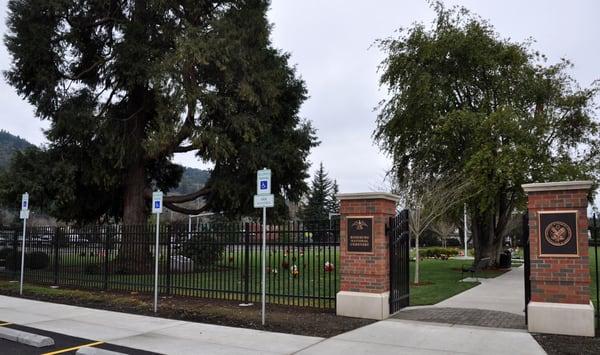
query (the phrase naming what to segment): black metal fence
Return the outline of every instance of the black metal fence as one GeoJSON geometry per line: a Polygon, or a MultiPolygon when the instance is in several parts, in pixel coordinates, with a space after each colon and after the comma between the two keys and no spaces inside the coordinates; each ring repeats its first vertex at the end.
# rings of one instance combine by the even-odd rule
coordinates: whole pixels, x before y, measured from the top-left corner
{"type": "MultiPolygon", "coordinates": [[[[91,289],[145,292],[152,293],[154,285],[155,225],[143,226],[97,226],[81,228],[59,227],[31,227],[27,229],[26,240],[25,282],[91,289]]],[[[191,230],[188,225],[161,225],[159,241],[159,294],[234,300],[247,303],[259,301],[261,292],[261,241],[262,225],[250,223],[201,224],[191,230]]],[[[267,226],[266,281],[267,302],[273,303],[335,309],[335,299],[339,286],[339,222],[319,221],[315,222],[292,222],[267,226]]],[[[0,230],[0,275],[17,280],[20,270],[21,232],[17,230],[0,230]]]]}
{"type": "Polygon", "coordinates": [[[592,279],[592,287],[593,293],[592,298],[596,300],[594,302],[596,313],[596,328],[600,330],[600,285],[599,262],[598,252],[600,240],[600,225],[596,215],[594,214],[590,222],[589,230],[590,230],[590,241],[589,257],[592,262],[590,264],[590,268],[592,279]]]}

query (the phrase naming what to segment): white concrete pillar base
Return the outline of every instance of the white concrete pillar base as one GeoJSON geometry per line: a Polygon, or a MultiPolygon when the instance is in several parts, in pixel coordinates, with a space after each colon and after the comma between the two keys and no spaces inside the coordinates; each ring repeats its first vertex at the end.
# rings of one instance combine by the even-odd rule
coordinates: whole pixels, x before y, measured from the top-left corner
{"type": "Polygon", "coordinates": [[[389,292],[379,293],[351,292],[349,291],[339,291],[336,296],[336,314],[342,316],[380,320],[385,319],[389,316],[389,292]]]}
{"type": "Polygon", "coordinates": [[[529,302],[527,307],[528,311],[528,329],[530,332],[593,337],[595,335],[594,322],[594,308],[592,302],[588,305],[582,304],[570,304],[542,302],[529,302]]]}

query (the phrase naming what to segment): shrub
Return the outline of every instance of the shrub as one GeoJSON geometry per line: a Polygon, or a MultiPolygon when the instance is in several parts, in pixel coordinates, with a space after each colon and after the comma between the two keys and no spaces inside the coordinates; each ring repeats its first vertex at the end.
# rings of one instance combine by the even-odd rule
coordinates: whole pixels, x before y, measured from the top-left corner
{"type": "MultiPolygon", "coordinates": [[[[50,260],[49,256],[45,252],[35,251],[37,252],[25,253],[25,266],[30,269],[37,270],[46,268],[49,264],[50,260]]],[[[12,249],[2,249],[2,253],[6,253],[6,257],[4,259],[5,265],[8,270],[19,270],[21,265],[21,253],[12,249]]]]}
{"type": "Polygon", "coordinates": [[[25,266],[30,269],[37,270],[46,268],[49,264],[50,260],[48,254],[43,252],[37,251],[36,252],[32,252],[25,255],[25,266]]]}
{"type": "Polygon", "coordinates": [[[455,238],[448,238],[446,241],[446,246],[449,247],[459,247],[462,245],[460,241],[461,240],[459,240],[455,238]]]}
{"type": "Polygon", "coordinates": [[[420,253],[422,257],[429,257],[438,258],[442,256],[440,255],[445,255],[449,257],[458,255],[459,252],[458,249],[451,248],[433,247],[435,248],[431,248],[423,249],[420,253]]]}
{"type": "Polygon", "coordinates": [[[222,257],[224,250],[224,246],[218,243],[214,237],[208,236],[203,236],[200,238],[193,238],[186,241],[184,243],[181,250],[181,255],[182,255],[193,260],[195,267],[211,265],[219,261],[222,257]]]}
{"type": "Polygon", "coordinates": [[[84,269],[84,273],[90,275],[94,275],[99,274],[101,273],[101,269],[99,264],[87,264],[84,269]]]}
{"type": "Polygon", "coordinates": [[[5,263],[6,269],[14,271],[16,270],[20,270],[21,260],[21,254],[17,251],[13,249],[7,248],[2,250],[6,252],[5,263]]]}
{"type": "Polygon", "coordinates": [[[2,248],[4,249],[0,249],[0,266],[7,266],[7,262],[6,262],[9,255],[9,254],[14,253],[13,249],[11,248],[2,248]]]}
{"type": "Polygon", "coordinates": [[[419,238],[419,245],[423,247],[430,247],[441,246],[442,244],[441,239],[435,234],[428,230],[427,229],[419,238]]]}

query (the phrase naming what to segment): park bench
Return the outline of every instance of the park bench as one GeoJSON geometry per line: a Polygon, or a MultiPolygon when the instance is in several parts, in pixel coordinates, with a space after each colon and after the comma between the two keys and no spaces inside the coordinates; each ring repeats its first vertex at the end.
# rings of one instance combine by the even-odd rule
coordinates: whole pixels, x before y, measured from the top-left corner
{"type": "Polygon", "coordinates": [[[479,260],[479,262],[473,264],[468,266],[463,265],[461,269],[461,278],[462,280],[465,272],[470,272],[471,276],[477,278],[476,273],[484,269],[488,266],[490,262],[490,258],[486,257],[479,260]]]}

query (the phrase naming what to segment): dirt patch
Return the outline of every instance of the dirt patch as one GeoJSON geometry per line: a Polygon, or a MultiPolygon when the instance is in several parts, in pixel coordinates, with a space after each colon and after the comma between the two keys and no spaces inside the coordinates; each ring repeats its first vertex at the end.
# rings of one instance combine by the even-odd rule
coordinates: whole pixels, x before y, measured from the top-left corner
{"type": "MultiPolygon", "coordinates": [[[[146,294],[111,292],[94,292],[71,289],[54,289],[38,286],[32,286],[24,290],[24,298],[114,311],[213,324],[319,337],[331,337],[375,322],[364,319],[336,316],[334,310],[324,310],[312,308],[267,304],[267,317],[265,326],[261,325],[260,303],[256,303],[252,306],[244,307],[239,306],[240,301],[229,301],[190,297],[159,297],[159,310],[156,315],[152,312],[153,306],[153,299],[151,295],[146,294]]],[[[0,294],[10,296],[18,296],[18,285],[1,282],[0,287],[0,294]]]]}
{"type": "Polygon", "coordinates": [[[540,334],[532,334],[535,339],[549,355],[578,354],[600,354],[600,338],[598,337],[593,338],[589,337],[568,336],[540,334]]]}

